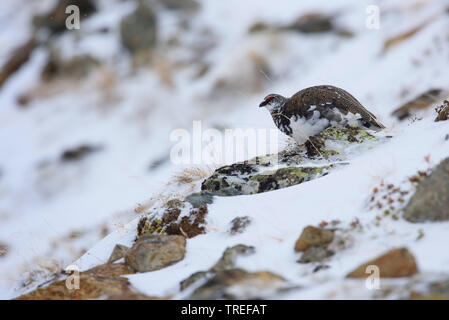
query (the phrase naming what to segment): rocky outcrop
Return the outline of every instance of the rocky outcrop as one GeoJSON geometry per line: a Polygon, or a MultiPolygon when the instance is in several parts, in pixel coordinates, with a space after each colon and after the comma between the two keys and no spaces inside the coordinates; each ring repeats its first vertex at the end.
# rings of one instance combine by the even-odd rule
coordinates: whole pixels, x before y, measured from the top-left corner
{"type": "Polygon", "coordinates": [[[379,268],[379,276],[382,278],[410,277],[418,273],[418,269],[413,255],[405,248],[400,248],[391,250],[377,258],[361,265],[347,275],[347,278],[365,278],[371,275],[372,270],[367,272],[369,266],[375,266],[379,268]]]}
{"type": "Polygon", "coordinates": [[[404,210],[403,218],[411,222],[438,221],[444,221],[449,220],[449,158],[446,158],[433,170],[431,174],[423,178],[419,183],[415,193],[411,198],[404,210]]]}
{"type": "Polygon", "coordinates": [[[126,264],[134,270],[138,272],[147,272],[161,269],[171,265],[183,259],[185,254],[186,241],[184,237],[175,235],[169,236],[151,235],[147,235],[138,239],[134,245],[126,252],[125,257],[126,264]]]}

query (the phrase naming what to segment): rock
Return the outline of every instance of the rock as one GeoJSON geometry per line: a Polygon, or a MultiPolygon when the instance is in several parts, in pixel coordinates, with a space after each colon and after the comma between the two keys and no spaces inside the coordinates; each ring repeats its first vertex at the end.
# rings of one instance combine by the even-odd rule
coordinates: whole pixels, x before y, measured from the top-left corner
{"type": "Polygon", "coordinates": [[[207,206],[203,205],[197,208],[187,208],[184,202],[182,207],[166,207],[165,211],[162,213],[162,217],[155,213],[142,217],[139,222],[137,228],[137,237],[148,234],[182,235],[188,238],[192,238],[200,234],[205,233],[205,218],[208,211],[207,206]],[[188,211],[182,218],[178,219],[180,216],[183,210],[188,211]]]}
{"type": "Polygon", "coordinates": [[[425,110],[438,100],[448,95],[448,92],[440,88],[433,88],[435,89],[430,89],[424,92],[423,93],[402,105],[393,111],[391,115],[396,117],[400,120],[403,120],[412,116],[416,112],[421,110],[425,110]]]}
{"type": "Polygon", "coordinates": [[[392,37],[388,39],[384,42],[384,44],[382,52],[384,54],[392,48],[407,40],[408,40],[416,34],[426,26],[430,21],[425,21],[425,22],[402,33],[398,35],[392,37]]]}
{"type": "Polygon", "coordinates": [[[79,289],[67,289],[66,280],[71,284],[75,284],[69,279],[60,280],[52,283],[47,286],[39,288],[16,299],[21,300],[69,300],[106,299],[155,299],[133,291],[128,280],[120,275],[132,274],[134,271],[130,269],[123,263],[121,264],[106,264],[95,267],[79,274],[79,289]]]}
{"type": "Polygon", "coordinates": [[[438,114],[434,121],[437,122],[441,121],[445,121],[449,119],[449,102],[448,100],[444,100],[443,105],[442,105],[437,108],[436,109],[437,114],[438,114]]]}
{"type": "Polygon", "coordinates": [[[198,208],[205,205],[213,203],[213,194],[210,193],[206,191],[204,191],[197,193],[193,193],[186,197],[184,201],[190,203],[194,208],[198,208]]]}
{"type": "Polygon", "coordinates": [[[125,257],[126,253],[129,249],[129,248],[125,246],[120,244],[116,244],[108,260],[108,263],[112,263],[120,259],[125,257]]]}
{"type": "Polygon", "coordinates": [[[449,158],[445,158],[437,167],[432,170],[432,173],[420,181],[415,193],[411,198],[404,210],[403,216],[407,221],[412,222],[437,221],[444,221],[449,220],[449,158]]]}
{"type": "Polygon", "coordinates": [[[344,165],[343,161],[358,148],[370,148],[386,139],[374,136],[366,131],[355,126],[345,126],[343,127],[332,127],[323,131],[305,143],[282,151],[277,154],[256,157],[248,160],[219,168],[209,177],[202,182],[201,190],[210,194],[220,196],[230,196],[255,194],[292,186],[324,176],[336,168],[344,165]],[[310,163],[309,159],[324,159],[322,163],[315,166],[301,165],[305,162],[310,163]],[[350,147],[351,153],[345,152],[350,147]],[[330,163],[333,159],[336,163],[330,163]]]}
{"type": "Polygon", "coordinates": [[[87,54],[75,56],[70,59],[66,60],[62,59],[58,50],[56,49],[51,49],[48,61],[42,71],[41,76],[44,81],[48,82],[61,79],[61,78],[72,79],[76,79],[78,80],[87,76],[94,68],[100,64],[100,62],[91,56],[87,54]]]}
{"type": "Polygon", "coordinates": [[[196,282],[209,276],[214,274],[211,272],[204,271],[200,271],[194,273],[184,280],[180,282],[180,287],[181,291],[184,290],[196,282]]]}
{"type": "Polygon", "coordinates": [[[24,65],[29,59],[31,54],[36,46],[36,42],[34,38],[31,39],[11,53],[9,60],[5,63],[0,72],[0,89],[3,85],[9,78],[12,75],[24,65]]]}
{"type": "Polygon", "coordinates": [[[294,251],[301,252],[305,251],[311,247],[315,247],[324,246],[328,244],[333,241],[334,235],[334,231],[327,229],[322,229],[311,226],[307,226],[302,232],[295,245],[294,251]]]}
{"type": "Polygon", "coordinates": [[[255,248],[251,246],[248,246],[240,244],[229,248],[229,247],[225,250],[221,258],[209,271],[215,272],[231,268],[235,266],[235,263],[238,256],[243,255],[249,255],[254,253],[255,252],[255,248]]]}
{"type": "Polygon", "coordinates": [[[183,236],[171,235],[173,236],[147,235],[139,238],[133,246],[127,252],[125,256],[126,264],[134,270],[138,272],[145,272],[158,270],[171,265],[183,259],[185,254],[186,240],[183,236]]]}
{"type": "Polygon", "coordinates": [[[284,188],[299,184],[308,181],[312,180],[316,178],[327,174],[328,170],[332,168],[332,166],[324,166],[320,167],[292,167],[282,168],[275,171],[274,172],[270,171],[255,175],[250,178],[249,181],[252,182],[256,189],[258,193],[270,191],[284,188]]]}
{"type": "Polygon", "coordinates": [[[232,247],[228,247],[224,252],[221,258],[217,262],[214,266],[212,266],[209,270],[196,272],[180,283],[181,287],[181,290],[183,290],[197,281],[201,279],[213,277],[217,272],[236,267],[235,266],[236,260],[238,256],[243,256],[252,254],[256,251],[254,247],[240,244],[232,247]]]}
{"type": "Polygon", "coordinates": [[[99,150],[101,148],[88,145],[80,145],[80,146],[73,148],[65,150],[61,155],[60,159],[64,162],[75,161],[81,160],[81,159],[94,152],[99,150]]]}
{"type": "Polygon", "coordinates": [[[292,23],[286,25],[276,26],[266,24],[262,22],[258,22],[251,26],[248,33],[253,33],[265,31],[292,31],[299,32],[307,34],[322,33],[333,33],[345,37],[352,37],[354,32],[340,28],[334,23],[335,15],[327,15],[319,13],[309,13],[300,16],[292,23]]]}
{"type": "Polygon", "coordinates": [[[122,44],[133,56],[141,52],[153,48],[156,44],[156,17],[150,5],[144,1],[139,1],[139,5],[133,13],[122,19],[120,26],[120,32],[122,44]]]}
{"type": "Polygon", "coordinates": [[[322,262],[329,257],[333,256],[335,252],[325,247],[312,246],[305,250],[301,257],[298,261],[298,263],[322,262]]]}
{"type": "Polygon", "coordinates": [[[325,166],[321,167],[289,167],[271,171],[267,170],[261,173],[244,176],[225,175],[219,169],[210,177],[203,181],[201,187],[203,191],[207,191],[215,195],[222,196],[232,196],[246,194],[255,194],[283,188],[295,185],[307,181],[311,180],[319,176],[325,175],[332,166],[325,166]]]}
{"type": "Polygon", "coordinates": [[[371,265],[377,266],[379,269],[381,279],[382,278],[410,277],[418,273],[417,265],[413,256],[406,248],[400,248],[391,250],[377,258],[361,265],[347,275],[347,278],[366,278],[372,274],[366,272],[367,267],[371,265]]]}
{"type": "Polygon", "coordinates": [[[8,252],[8,246],[5,244],[0,243],[0,258],[5,256],[8,252]]]}
{"type": "Polygon", "coordinates": [[[310,13],[299,17],[295,22],[285,28],[291,30],[298,31],[304,33],[316,33],[329,32],[334,30],[335,28],[333,21],[334,17],[317,13],[310,13]]]}
{"type": "Polygon", "coordinates": [[[434,282],[432,282],[429,286],[428,291],[429,291],[431,295],[435,295],[439,296],[444,297],[447,299],[449,299],[449,279],[445,279],[445,280],[434,282]]]}
{"type": "Polygon", "coordinates": [[[168,9],[173,10],[179,10],[191,12],[198,10],[199,6],[198,2],[194,0],[181,0],[183,1],[175,0],[158,0],[158,2],[168,9]]]}
{"type": "Polygon", "coordinates": [[[237,217],[232,220],[230,224],[231,224],[231,226],[229,232],[231,235],[235,235],[241,233],[243,233],[247,227],[251,222],[252,221],[250,217],[246,216],[242,216],[244,217],[237,217]]]}
{"type": "Polygon", "coordinates": [[[47,14],[39,16],[34,17],[33,23],[36,28],[45,28],[49,30],[53,33],[59,33],[68,30],[66,26],[66,19],[70,15],[66,13],[66,8],[70,5],[75,5],[79,7],[80,13],[80,18],[82,19],[87,17],[96,11],[96,6],[92,0],[59,0],[54,8],[47,14]]]}
{"type": "Polygon", "coordinates": [[[208,280],[205,284],[194,290],[189,299],[198,300],[202,300],[206,299],[210,300],[221,299],[256,299],[265,297],[271,293],[275,293],[285,286],[285,280],[281,277],[270,272],[264,271],[251,273],[241,269],[230,269],[217,272],[212,278],[208,280]],[[232,290],[237,287],[238,287],[238,290],[232,290]]]}

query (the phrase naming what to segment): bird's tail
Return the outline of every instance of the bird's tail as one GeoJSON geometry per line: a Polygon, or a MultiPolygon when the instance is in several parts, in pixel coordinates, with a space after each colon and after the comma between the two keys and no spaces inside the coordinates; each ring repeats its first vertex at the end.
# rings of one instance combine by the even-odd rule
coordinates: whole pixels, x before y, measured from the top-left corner
{"type": "Polygon", "coordinates": [[[376,131],[380,131],[386,128],[384,125],[379,122],[376,118],[373,118],[368,121],[362,119],[360,125],[361,123],[361,126],[366,128],[370,130],[376,131]]]}

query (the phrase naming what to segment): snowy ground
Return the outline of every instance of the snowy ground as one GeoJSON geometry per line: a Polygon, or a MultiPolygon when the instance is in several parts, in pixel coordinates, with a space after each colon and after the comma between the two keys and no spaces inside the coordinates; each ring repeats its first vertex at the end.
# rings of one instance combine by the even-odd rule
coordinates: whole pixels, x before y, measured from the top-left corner
{"type": "MultiPolygon", "coordinates": [[[[398,122],[389,114],[402,103],[431,88],[449,88],[449,14],[445,11],[446,1],[315,1],[307,4],[297,1],[252,1],[203,2],[189,30],[182,33],[182,46],[166,55],[172,61],[193,55],[192,44],[202,41],[201,30],[209,29],[216,44],[204,58],[211,68],[204,77],[194,80],[195,64],[172,72],[172,87],[168,86],[160,78],[157,70],[150,68],[134,73],[129,71],[129,57],[121,51],[117,30],[118,20],[133,9],[131,1],[100,1],[100,13],[82,23],[81,40],[69,31],[58,40],[64,44],[68,55],[87,52],[102,59],[107,67],[112,69],[116,79],[111,98],[101,90],[102,74],[97,73],[58,94],[34,100],[25,109],[18,106],[15,98],[36,85],[48,53],[39,47],[29,60],[0,90],[0,243],[8,246],[8,254],[0,258],[0,298],[12,298],[37,285],[52,271],[70,264],[88,250],[76,263],[83,269],[105,262],[116,242],[129,245],[134,238],[138,216],[133,210],[140,204],[146,204],[159,193],[186,192],[181,186],[178,190],[170,183],[172,176],[182,169],[169,162],[150,170],[151,163],[167,156],[173,143],[169,139],[170,132],[177,128],[192,130],[192,120],[201,120],[204,128],[275,128],[268,113],[257,108],[266,93],[275,92],[288,96],[305,87],[320,84],[331,84],[345,89],[355,96],[387,126],[386,132],[394,137],[389,142],[354,158],[350,165],[319,179],[286,189],[256,195],[219,198],[209,207],[208,233],[188,240],[186,259],[170,267],[154,272],[127,276],[137,290],[150,295],[177,294],[179,282],[194,272],[207,269],[219,258],[226,247],[239,243],[256,246],[256,254],[238,260],[238,266],[250,271],[267,270],[283,275],[290,283],[308,287],[276,298],[370,298],[372,293],[361,283],[343,282],[344,275],[356,266],[395,246],[407,246],[415,256],[422,275],[447,272],[449,253],[440,246],[449,240],[449,223],[417,224],[386,218],[377,223],[378,212],[368,209],[367,203],[371,190],[383,182],[408,187],[408,177],[435,165],[449,155],[448,122],[434,123],[435,114],[432,108],[418,121],[398,122]],[[354,235],[352,244],[332,258],[329,269],[313,274],[310,266],[296,263],[298,257],[293,251],[294,242],[306,225],[339,219],[344,227],[356,218],[360,219],[365,231],[354,235]],[[292,21],[300,15],[311,11],[341,13],[337,21],[355,34],[351,39],[330,34],[308,35],[293,33],[248,35],[247,29],[257,21],[280,24],[292,21]],[[85,143],[101,146],[99,151],[76,163],[63,163],[58,160],[64,150],[85,143]],[[225,233],[233,217],[248,215],[254,220],[245,233],[231,238],[225,233]],[[374,3],[381,8],[380,30],[371,30],[365,27],[366,7],[374,3]],[[382,53],[385,40],[425,23],[424,27],[412,37],[382,53]],[[268,76],[251,68],[249,58],[254,51],[265,59],[272,73],[268,76]],[[214,82],[222,79],[239,85],[228,90],[225,95],[214,96],[214,82]],[[113,32],[100,36],[93,31],[102,26],[109,26],[113,32]],[[70,234],[77,230],[81,235],[70,240],[70,234]],[[420,229],[425,237],[416,241],[420,229]],[[252,88],[251,83],[263,83],[252,88]]],[[[4,62],[12,50],[28,39],[30,17],[52,3],[37,6],[32,0],[2,1],[0,20],[9,27],[0,30],[0,63],[4,62]]],[[[159,20],[161,37],[168,37],[180,31],[175,12],[161,11],[159,20]]]]}

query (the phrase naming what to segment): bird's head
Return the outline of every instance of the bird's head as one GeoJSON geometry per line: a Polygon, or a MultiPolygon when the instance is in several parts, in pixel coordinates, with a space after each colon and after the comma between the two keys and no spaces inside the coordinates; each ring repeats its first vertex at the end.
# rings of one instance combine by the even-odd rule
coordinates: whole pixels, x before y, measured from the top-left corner
{"type": "Polygon", "coordinates": [[[270,94],[265,97],[263,102],[260,103],[259,107],[264,107],[270,111],[271,112],[278,109],[284,105],[287,100],[287,98],[277,94],[270,94]]]}

